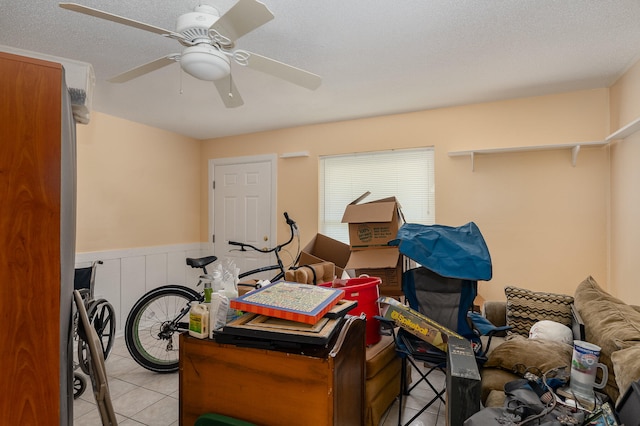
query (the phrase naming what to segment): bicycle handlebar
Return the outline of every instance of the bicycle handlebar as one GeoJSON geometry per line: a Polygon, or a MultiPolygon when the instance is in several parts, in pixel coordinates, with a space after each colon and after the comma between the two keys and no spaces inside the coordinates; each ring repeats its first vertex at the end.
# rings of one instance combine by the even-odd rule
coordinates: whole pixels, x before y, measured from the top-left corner
{"type": "Polygon", "coordinates": [[[291,219],[290,218],[287,212],[284,212],[284,216],[286,220],[286,223],[291,227],[297,229],[297,226],[295,222],[291,219]]]}
{"type": "Polygon", "coordinates": [[[270,249],[261,249],[254,246],[250,244],[241,242],[233,241],[228,241],[228,244],[234,246],[239,246],[241,251],[246,251],[245,246],[259,252],[268,253],[278,251],[292,242],[295,234],[295,230],[297,230],[297,226],[295,221],[290,218],[287,212],[284,212],[284,216],[287,224],[290,228],[290,237],[288,241],[282,244],[277,245],[270,249]]]}

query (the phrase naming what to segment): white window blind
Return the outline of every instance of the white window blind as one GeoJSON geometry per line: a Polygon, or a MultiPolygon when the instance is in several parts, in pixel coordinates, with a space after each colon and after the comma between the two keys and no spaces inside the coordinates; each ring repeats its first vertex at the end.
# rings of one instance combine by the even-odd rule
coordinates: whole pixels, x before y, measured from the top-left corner
{"type": "Polygon", "coordinates": [[[319,195],[319,227],[320,233],[348,244],[348,225],[341,223],[343,213],[347,205],[367,191],[372,193],[361,202],[372,201],[394,195],[398,199],[407,222],[429,225],[435,222],[434,148],[415,149],[373,152],[333,156],[324,156],[320,158],[319,195]]]}

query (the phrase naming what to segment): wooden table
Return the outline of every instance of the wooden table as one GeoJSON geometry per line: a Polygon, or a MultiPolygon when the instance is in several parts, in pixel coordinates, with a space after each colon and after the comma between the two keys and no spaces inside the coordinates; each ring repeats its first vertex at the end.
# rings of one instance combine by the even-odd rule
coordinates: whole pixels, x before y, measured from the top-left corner
{"type": "Polygon", "coordinates": [[[249,348],[217,343],[208,339],[197,339],[185,334],[180,335],[179,404],[181,426],[192,426],[199,416],[205,413],[218,413],[261,425],[362,425],[364,409],[365,321],[357,317],[348,317],[340,331],[326,347],[315,347],[292,351],[283,351],[249,348]]]}

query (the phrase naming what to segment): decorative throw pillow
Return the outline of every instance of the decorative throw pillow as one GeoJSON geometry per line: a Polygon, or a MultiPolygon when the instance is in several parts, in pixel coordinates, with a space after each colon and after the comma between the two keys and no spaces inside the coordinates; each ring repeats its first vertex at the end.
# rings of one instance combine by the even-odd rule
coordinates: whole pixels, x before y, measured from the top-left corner
{"type": "Polygon", "coordinates": [[[572,345],[573,345],[573,331],[568,327],[555,321],[543,320],[535,323],[531,328],[529,335],[529,339],[543,339],[557,341],[572,345]]]}
{"type": "Polygon", "coordinates": [[[505,287],[506,302],[506,321],[507,325],[512,326],[511,332],[527,337],[532,326],[539,320],[548,320],[557,322],[570,327],[572,318],[571,309],[571,305],[573,302],[573,297],[567,295],[533,291],[512,286],[505,287]]]}
{"type": "Polygon", "coordinates": [[[524,368],[529,368],[538,369],[540,373],[544,373],[554,368],[565,367],[568,374],[570,370],[571,361],[573,350],[573,346],[565,343],[555,341],[539,339],[528,339],[518,335],[513,335],[511,338],[498,346],[490,353],[484,367],[495,367],[510,371],[515,371],[516,366],[521,367],[517,370],[520,371],[524,368]]]}

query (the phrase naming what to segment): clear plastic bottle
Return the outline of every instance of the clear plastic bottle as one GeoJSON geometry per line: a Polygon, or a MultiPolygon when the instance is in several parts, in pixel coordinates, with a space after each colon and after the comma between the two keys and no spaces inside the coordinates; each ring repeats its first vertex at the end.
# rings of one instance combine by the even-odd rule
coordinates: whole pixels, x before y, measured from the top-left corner
{"type": "Polygon", "coordinates": [[[213,275],[212,286],[214,292],[222,291],[223,289],[223,276],[221,270],[217,269],[213,271],[213,275]]]}
{"type": "Polygon", "coordinates": [[[228,311],[230,310],[229,305],[229,300],[221,291],[212,293],[211,297],[209,321],[210,321],[209,328],[209,336],[212,340],[213,338],[214,331],[224,326],[227,322],[228,311]]]}

